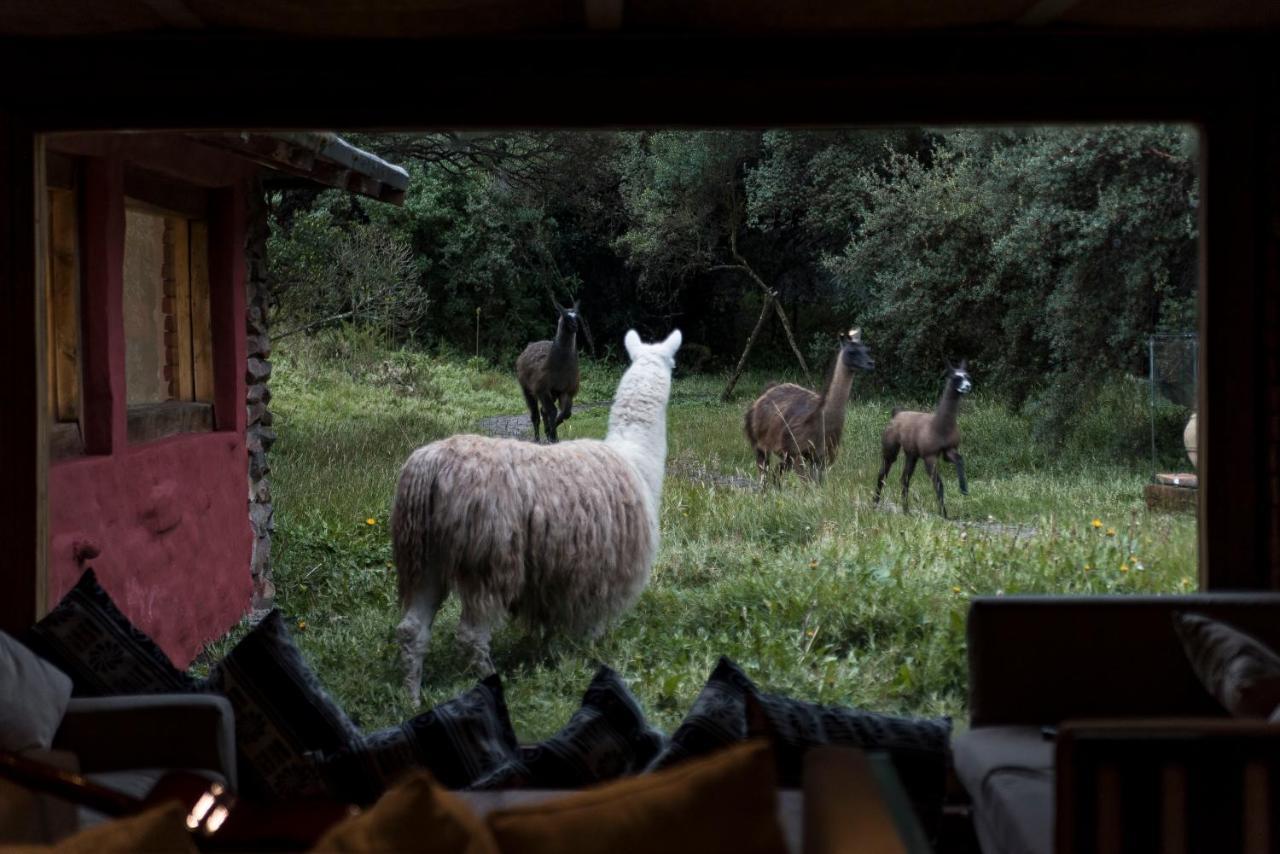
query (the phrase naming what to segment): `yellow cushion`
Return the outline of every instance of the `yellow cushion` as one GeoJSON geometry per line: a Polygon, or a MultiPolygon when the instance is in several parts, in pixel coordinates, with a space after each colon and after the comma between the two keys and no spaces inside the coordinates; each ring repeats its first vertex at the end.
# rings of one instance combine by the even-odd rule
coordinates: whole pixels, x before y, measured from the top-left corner
{"type": "Polygon", "coordinates": [[[188,852],[195,854],[198,850],[185,825],[187,810],[179,803],[171,802],[134,816],[101,823],[73,835],[52,846],[0,846],[0,852],[7,854],[25,854],[29,852],[55,852],[59,854],[131,854],[135,852],[158,853],[163,852],[188,852]]]}
{"type": "Polygon", "coordinates": [[[774,760],[766,742],[751,741],[653,773],[625,779],[537,805],[494,811],[486,820],[503,854],[534,854],[538,852],[600,852],[604,854],[651,852],[704,854],[711,851],[732,851],[744,854],[772,854],[786,849],[777,817],[774,760]]]}
{"type": "Polygon", "coordinates": [[[498,849],[483,823],[462,800],[443,788],[426,771],[417,771],[381,797],[373,807],[334,826],[319,841],[312,850],[318,852],[388,852],[411,851],[423,854],[497,854],[498,849]]]}

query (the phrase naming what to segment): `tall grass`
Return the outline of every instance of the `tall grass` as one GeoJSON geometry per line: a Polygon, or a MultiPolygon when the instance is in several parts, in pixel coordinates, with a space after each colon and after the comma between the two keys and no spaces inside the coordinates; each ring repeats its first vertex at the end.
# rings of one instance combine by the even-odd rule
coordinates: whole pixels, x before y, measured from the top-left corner
{"type": "MultiPolygon", "coordinates": [[[[911,487],[911,513],[900,512],[900,463],[891,474],[880,508],[869,504],[880,459],[878,438],[891,406],[914,402],[859,399],[856,384],[839,457],[820,486],[791,476],[778,488],[758,492],[735,485],[755,479],[754,460],[741,432],[742,411],[771,375],[744,376],[734,402],[719,403],[722,377],[677,377],[669,417],[669,464],[661,516],[662,546],[651,583],[636,607],[596,643],[556,637],[545,648],[513,627],[498,631],[492,645],[520,737],[543,738],[568,720],[598,661],[624,673],[659,726],[675,727],[721,653],[731,655],[765,686],[804,698],[898,712],[965,714],[964,617],[970,595],[1036,592],[1178,592],[1194,587],[1196,528],[1193,516],[1149,514],[1141,499],[1149,472],[1140,459],[1114,462],[1084,446],[1063,454],[1036,445],[1029,421],[979,393],[964,401],[959,418],[972,495],[959,496],[951,467],[944,466],[950,522],[938,517],[931,486],[921,469],[911,487]]],[[[412,709],[401,691],[393,629],[399,617],[386,521],[397,470],[412,448],[455,432],[472,430],[479,418],[525,410],[511,373],[473,361],[386,350],[337,335],[293,342],[277,355],[273,403],[280,438],[271,455],[277,524],[274,550],[277,603],[290,618],[303,651],[333,694],[365,728],[383,727],[458,693],[474,681],[455,653],[456,601],[445,605],[427,659],[423,706],[412,709]]],[[[586,363],[580,401],[609,399],[620,369],[586,363]]],[[[607,409],[582,409],[561,427],[561,439],[604,436],[607,409]]],[[[216,646],[214,657],[235,641],[235,634],[216,646]]]]}

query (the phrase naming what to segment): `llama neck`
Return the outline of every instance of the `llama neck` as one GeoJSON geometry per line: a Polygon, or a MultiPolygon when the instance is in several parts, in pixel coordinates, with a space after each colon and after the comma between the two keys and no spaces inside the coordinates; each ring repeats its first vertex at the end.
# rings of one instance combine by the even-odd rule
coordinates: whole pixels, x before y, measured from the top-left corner
{"type": "Polygon", "coordinates": [[[829,383],[824,392],[822,410],[824,422],[828,429],[839,431],[842,427],[848,401],[850,396],[853,373],[845,364],[843,355],[837,355],[837,360],[829,383]]]}
{"type": "Polygon", "coordinates": [[[949,376],[938,404],[935,410],[933,422],[935,430],[942,431],[949,431],[955,427],[960,396],[949,376]]]}
{"type": "Polygon", "coordinates": [[[652,500],[652,508],[655,515],[660,502],[667,449],[666,411],[670,390],[670,368],[658,357],[648,357],[633,363],[619,383],[610,413],[606,442],[633,466],[644,482],[652,500]]]}
{"type": "Polygon", "coordinates": [[[572,352],[575,350],[576,338],[576,332],[570,329],[569,325],[561,318],[558,323],[555,337],[553,341],[553,349],[572,352]]]}

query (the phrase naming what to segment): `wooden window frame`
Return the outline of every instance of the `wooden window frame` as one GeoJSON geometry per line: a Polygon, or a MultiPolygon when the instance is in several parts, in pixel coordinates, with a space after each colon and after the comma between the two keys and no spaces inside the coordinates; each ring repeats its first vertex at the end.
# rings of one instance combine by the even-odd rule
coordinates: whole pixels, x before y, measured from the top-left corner
{"type": "Polygon", "coordinates": [[[1280,214],[1280,90],[1272,59],[1280,42],[1275,33],[1115,32],[1093,34],[1016,26],[1002,31],[900,31],[819,35],[607,34],[435,39],[316,39],[194,31],[155,37],[10,40],[0,45],[0,73],[25,82],[0,94],[0,287],[10,311],[0,313],[0,352],[8,365],[26,366],[0,404],[0,468],[14,485],[0,500],[0,552],[24,572],[4,579],[0,626],[20,629],[43,608],[47,499],[46,421],[40,255],[33,231],[41,221],[32,176],[43,173],[42,132],[120,129],[409,128],[840,126],[1190,121],[1203,129],[1200,445],[1200,572],[1205,589],[1280,589],[1280,253],[1273,224],[1280,214]]]}
{"type": "Polygon", "coordinates": [[[47,369],[47,395],[50,418],[50,458],[57,460],[83,455],[85,449],[83,434],[83,343],[81,331],[82,285],[80,246],[81,195],[78,162],[73,158],[47,151],[44,191],[48,225],[44,230],[47,369]]]}
{"type": "Polygon", "coordinates": [[[171,302],[165,313],[174,319],[165,330],[166,367],[172,368],[168,399],[126,404],[127,439],[130,444],[139,444],[182,433],[210,432],[215,429],[215,387],[209,256],[209,202],[206,190],[127,164],[124,169],[125,208],[163,217],[165,225],[165,300],[171,302]]]}

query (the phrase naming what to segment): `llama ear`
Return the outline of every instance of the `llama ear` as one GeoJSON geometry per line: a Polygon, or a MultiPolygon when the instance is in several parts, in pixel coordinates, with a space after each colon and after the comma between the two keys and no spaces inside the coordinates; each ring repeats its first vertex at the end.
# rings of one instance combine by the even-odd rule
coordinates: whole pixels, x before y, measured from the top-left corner
{"type": "Polygon", "coordinates": [[[967,359],[962,358],[959,365],[959,370],[967,372],[967,359]]]}
{"type": "Polygon", "coordinates": [[[848,336],[849,340],[854,343],[860,343],[862,340],[862,333],[861,328],[855,327],[849,331],[848,336]]]}
{"type": "Polygon", "coordinates": [[[634,361],[638,354],[642,345],[641,339],[636,331],[633,329],[628,331],[624,337],[624,345],[630,358],[634,361]]]}
{"type": "Polygon", "coordinates": [[[681,330],[677,329],[672,331],[666,339],[660,345],[665,355],[673,358],[675,354],[682,344],[682,335],[681,330]]]}

